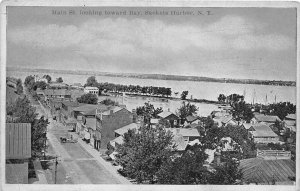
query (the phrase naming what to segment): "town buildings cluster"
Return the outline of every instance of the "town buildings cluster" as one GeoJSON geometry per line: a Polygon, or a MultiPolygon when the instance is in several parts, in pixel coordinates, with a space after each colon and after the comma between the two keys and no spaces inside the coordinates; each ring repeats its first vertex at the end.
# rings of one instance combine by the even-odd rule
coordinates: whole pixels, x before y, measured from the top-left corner
{"type": "MultiPolygon", "coordinates": [[[[129,111],[125,105],[118,105],[90,104],[80,103],[76,100],[81,96],[88,93],[94,94],[98,96],[100,90],[96,87],[85,87],[77,83],[70,86],[64,83],[49,83],[49,87],[43,90],[38,88],[36,93],[40,102],[43,106],[51,111],[51,117],[58,122],[66,126],[93,147],[98,150],[107,150],[107,156],[114,160],[117,153],[117,148],[124,143],[124,135],[130,130],[137,130],[145,125],[145,121],[143,116],[138,116],[135,110],[129,111]]],[[[249,123],[238,121],[235,120],[231,113],[232,109],[230,105],[219,105],[219,109],[211,112],[210,117],[218,128],[223,128],[227,126],[239,126],[248,132],[248,139],[254,142],[257,146],[255,157],[240,160],[239,164],[239,168],[243,173],[244,181],[250,184],[293,184],[295,176],[295,160],[292,160],[292,155],[291,151],[280,149],[274,149],[266,148],[268,144],[275,144],[282,145],[288,143],[295,144],[295,138],[291,137],[283,140],[281,135],[292,132],[296,133],[296,114],[290,114],[282,120],[276,116],[266,115],[259,112],[254,112],[254,116],[249,123]],[[283,129],[276,129],[276,123],[282,124],[283,129]]],[[[165,130],[170,132],[174,135],[173,141],[177,148],[175,152],[178,156],[191,145],[200,144],[199,140],[206,135],[200,116],[194,115],[190,115],[183,119],[176,114],[167,110],[159,113],[157,118],[150,119],[149,125],[155,127],[162,121],[167,121],[170,126],[165,130]]],[[[6,155],[7,159],[25,159],[30,157],[30,124],[20,124],[6,123],[6,155]],[[23,144],[14,144],[20,140],[24,140],[23,144]],[[23,132],[18,134],[19,137],[13,136],[18,132],[23,132]]],[[[206,152],[208,154],[207,165],[211,165],[215,163],[220,163],[220,152],[235,151],[238,144],[230,137],[222,137],[224,144],[214,149],[207,149],[206,152]]],[[[14,83],[12,79],[7,82],[9,88],[15,88],[14,83]]],[[[7,164],[7,176],[10,176],[8,172],[10,164],[7,164]]],[[[20,168],[24,168],[24,163],[19,164],[20,168]]],[[[21,178],[25,176],[24,174],[19,174],[21,178]]],[[[11,90],[6,92],[11,95],[11,90]]],[[[35,80],[44,80],[36,78],[35,80]]]]}

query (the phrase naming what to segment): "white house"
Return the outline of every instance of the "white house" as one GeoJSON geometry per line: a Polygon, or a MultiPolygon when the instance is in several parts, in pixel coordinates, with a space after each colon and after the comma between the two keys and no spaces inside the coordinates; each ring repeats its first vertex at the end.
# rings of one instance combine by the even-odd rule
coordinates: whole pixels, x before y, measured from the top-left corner
{"type": "Polygon", "coordinates": [[[98,95],[99,91],[100,90],[96,87],[85,87],[84,89],[84,93],[87,93],[85,94],[89,93],[93,94],[98,95]]]}

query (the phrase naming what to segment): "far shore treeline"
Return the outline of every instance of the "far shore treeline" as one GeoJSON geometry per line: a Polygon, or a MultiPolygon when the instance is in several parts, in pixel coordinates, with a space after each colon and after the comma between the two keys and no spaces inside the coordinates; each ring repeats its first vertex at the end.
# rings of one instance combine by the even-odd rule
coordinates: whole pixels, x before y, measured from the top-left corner
{"type": "Polygon", "coordinates": [[[48,73],[68,74],[79,75],[93,75],[98,76],[121,77],[126,77],[144,79],[170,80],[181,81],[197,81],[212,82],[227,83],[250,84],[268,85],[283,86],[296,86],[296,82],[294,81],[271,80],[246,79],[242,79],[220,78],[215,78],[196,76],[184,76],[176,75],[154,74],[147,74],[125,73],[114,73],[106,72],[84,71],[78,71],[64,70],[42,69],[35,69],[25,68],[19,69],[21,68],[8,67],[7,70],[10,71],[31,72],[48,73]]]}

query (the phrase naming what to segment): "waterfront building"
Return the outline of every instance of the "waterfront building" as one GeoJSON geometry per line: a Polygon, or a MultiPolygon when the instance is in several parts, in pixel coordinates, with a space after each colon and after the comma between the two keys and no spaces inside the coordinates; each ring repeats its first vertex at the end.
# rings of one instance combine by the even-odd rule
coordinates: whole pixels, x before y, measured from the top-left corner
{"type": "Polygon", "coordinates": [[[180,126],[179,125],[179,120],[180,120],[178,116],[173,113],[169,111],[164,111],[160,113],[159,112],[158,116],[161,120],[162,119],[169,121],[169,122],[171,126],[171,128],[176,127],[180,126]]]}
{"type": "Polygon", "coordinates": [[[85,87],[84,89],[84,93],[87,93],[85,94],[89,93],[94,94],[98,96],[99,92],[99,89],[96,87],[85,87]]]}

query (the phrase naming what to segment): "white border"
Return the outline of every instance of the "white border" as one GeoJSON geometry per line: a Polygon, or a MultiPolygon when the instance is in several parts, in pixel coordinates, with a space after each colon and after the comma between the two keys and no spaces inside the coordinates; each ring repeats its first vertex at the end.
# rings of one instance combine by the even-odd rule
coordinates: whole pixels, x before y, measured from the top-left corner
{"type": "MultiPolygon", "coordinates": [[[[297,47],[299,46],[299,40],[298,36],[300,23],[298,17],[300,15],[298,2],[292,1],[232,1],[228,2],[224,1],[193,1],[185,0],[175,1],[170,0],[166,1],[154,0],[115,0],[111,1],[81,0],[62,0],[36,0],[16,0],[14,1],[3,1],[1,4],[1,50],[1,69],[0,78],[1,76],[0,93],[1,101],[0,108],[1,114],[0,121],[1,125],[0,134],[1,148],[0,152],[1,158],[1,167],[0,176],[1,186],[0,190],[63,190],[87,190],[91,191],[96,190],[172,190],[184,190],[184,191],[204,189],[205,190],[221,190],[225,191],[238,190],[256,190],[263,191],[267,190],[278,191],[300,190],[300,165],[299,161],[300,147],[299,149],[300,140],[299,131],[300,117],[297,117],[297,127],[298,131],[297,136],[297,146],[296,175],[297,178],[296,183],[297,186],[256,186],[247,185],[243,186],[205,185],[191,185],[187,186],[179,185],[171,185],[167,186],[163,185],[83,185],[14,185],[5,184],[5,155],[4,151],[5,139],[4,135],[5,123],[5,104],[6,90],[5,86],[6,68],[6,6],[51,6],[74,7],[82,6],[97,7],[103,6],[112,7],[116,6],[133,7],[270,7],[274,8],[293,7],[297,8],[297,47]]],[[[300,98],[298,92],[300,85],[299,49],[297,48],[297,98],[296,102],[298,115],[300,111],[300,107],[298,103],[300,103],[300,98]]]]}

